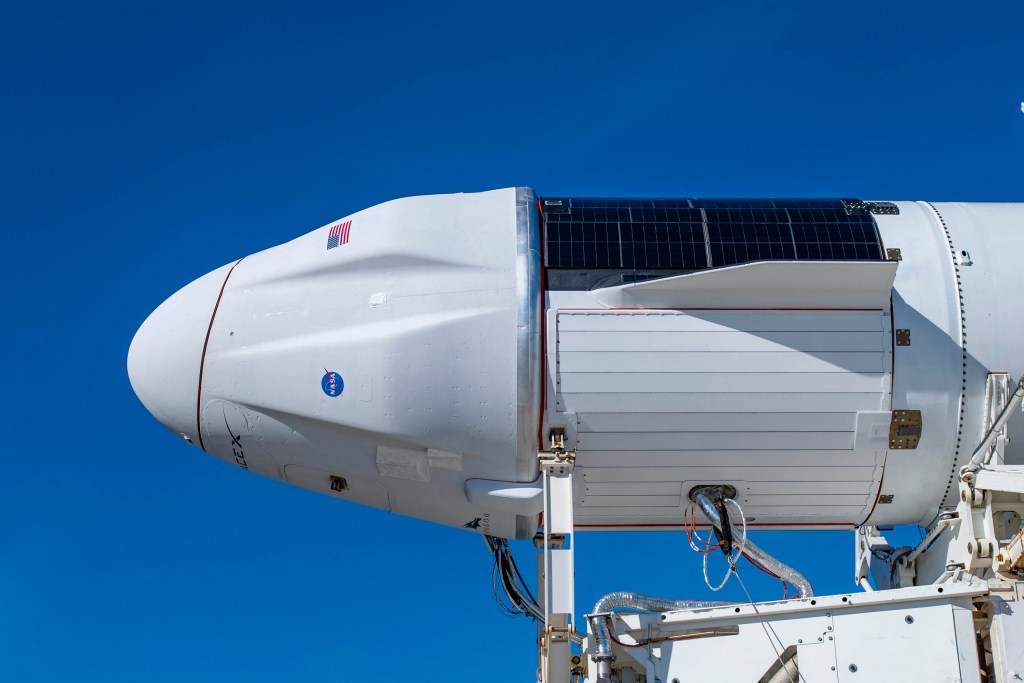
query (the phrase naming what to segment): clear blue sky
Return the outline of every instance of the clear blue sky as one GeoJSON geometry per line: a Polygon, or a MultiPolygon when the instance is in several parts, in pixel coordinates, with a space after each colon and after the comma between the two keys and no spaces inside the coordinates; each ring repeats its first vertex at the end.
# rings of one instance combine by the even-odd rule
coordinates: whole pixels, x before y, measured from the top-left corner
{"type": "MultiPolygon", "coordinates": [[[[0,486],[0,680],[150,681],[530,680],[535,666],[532,625],[501,616],[492,605],[489,556],[478,536],[346,504],[243,472],[186,447],[148,414],[130,390],[124,360],[133,332],[151,310],[178,287],[216,267],[383,200],[409,195],[527,185],[550,195],[675,196],[854,196],[867,199],[1022,200],[1024,10],[1019,3],[895,3],[645,3],[636,11],[621,3],[333,3],[316,6],[209,3],[6,3],[0,12],[0,218],[4,243],[2,450],[5,469],[0,486]]],[[[578,538],[580,611],[606,591],[626,589],[679,597],[707,597],[697,558],[679,534],[578,538]]],[[[848,590],[852,573],[852,533],[762,534],[757,540],[807,573],[821,593],[848,590]]],[[[778,583],[752,580],[758,599],[778,598],[778,583]]],[[[520,564],[532,574],[533,548],[519,543],[520,564]]]]}

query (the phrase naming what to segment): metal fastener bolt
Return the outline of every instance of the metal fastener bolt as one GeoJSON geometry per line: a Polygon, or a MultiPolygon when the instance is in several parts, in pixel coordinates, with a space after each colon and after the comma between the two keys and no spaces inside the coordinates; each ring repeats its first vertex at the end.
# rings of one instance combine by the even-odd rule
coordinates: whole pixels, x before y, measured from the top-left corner
{"type": "Polygon", "coordinates": [[[848,668],[850,672],[857,672],[858,668],[856,664],[850,664],[848,668]]]}
{"type": "Polygon", "coordinates": [[[914,619],[912,616],[908,615],[905,618],[905,622],[908,624],[912,624],[914,623],[914,619]]]}

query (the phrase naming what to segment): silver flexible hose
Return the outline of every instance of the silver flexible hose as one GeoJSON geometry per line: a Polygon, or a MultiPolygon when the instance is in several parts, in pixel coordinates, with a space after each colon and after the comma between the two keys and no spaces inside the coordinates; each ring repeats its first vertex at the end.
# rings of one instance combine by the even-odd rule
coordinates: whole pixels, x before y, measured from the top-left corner
{"type": "MultiPolygon", "coordinates": [[[[592,658],[596,666],[597,680],[603,683],[611,680],[611,663],[614,659],[611,646],[612,641],[609,621],[611,609],[620,608],[656,612],[685,609],[705,608],[726,606],[734,603],[710,601],[676,600],[626,592],[615,592],[604,596],[595,605],[591,619],[596,645],[592,658]]],[[[743,538],[743,554],[750,560],[793,586],[805,598],[813,597],[813,590],[807,579],[799,572],[772,557],[747,538],[728,520],[733,539],[743,538]]],[[[692,491],[691,499],[698,504],[705,515],[720,534],[725,522],[714,501],[724,493],[720,487],[710,486],[692,491]]]]}
{"type": "Polygon", "coordinates": [[[611,679],[611,662],[614,658],[611,648],[610,617],[609,613],[616,608],[655,612],[663,612],[672,610],[727,606],[732,603],[710,601],[676,600],[650,596],[628,592],[613,592],[602,597],[595,605],[591,620],[596,643],[595,651],[591,656],[597,667],[597,677],[599,681],[611,679]]]}
{"type": "MultiPolygon", "coordinates": [[[[808,580],[798,571],[772,557],[747,538],[742,552],[752,561],[794,587],[804,599],[814,596],[813,590],[808,580]]],[[[708,487],[695,490],[691,494],[691,499],[699,505],[702,511],[720,533],[723,528],[723,522],[721,514],[713,501],[721,495],[722,491],[719,487],[708,487]]],[[[743,535],[729,520],[733,538],[739,539],[743,535]]]]}

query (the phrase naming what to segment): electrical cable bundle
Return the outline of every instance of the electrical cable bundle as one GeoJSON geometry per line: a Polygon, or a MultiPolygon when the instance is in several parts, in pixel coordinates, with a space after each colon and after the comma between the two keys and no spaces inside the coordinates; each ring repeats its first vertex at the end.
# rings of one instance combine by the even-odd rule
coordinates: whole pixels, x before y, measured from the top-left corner
{"type": "Polygon", "coordinates": [[[515,615],[523,614],[543,623],[544,615],[534,596],[527,586],[511,554],[507,540],[485,535],[485,540],[495,559],[492,571],[492,582],[496,601],[499,607],[508,614],[515,615]],[[500,583],[506,598],[502,598],[498,587],[500,583]]]}
{"type": "Polygon", "coordinates": [[[742,555],[757,569],[783,582],[783,600],[788,597],[789,586],[793,586],[801,597],[808,598],[813,596],[813,590],[805,577],[799,572],[769,555],[747,538],[746,519],[742,509],[735,500],[723,496],[721,487],[707,486],[693,491],[690,498],[711,522],[712,534],[707,541],[697,536],[694,510],[691,506],[689,525],[684,519],[684,524],[691,547],[703,553],[705,581],[712,590],[719,590],[735,571],[737,558],[742,555]],[[717,588],[711,585],[707,575],[707,557],[711,550],[720,546],[728,556],[729,568],[722,583],[717,588]],[[737,529],[730,519],[728,506],[734,507],[742,522],[741,529],[737,529]],[[692,542],[694,538],[705,547],[701,548],[692,542]],[[734,544],[737,538],[741,539],[739,549],[734,544]]]}

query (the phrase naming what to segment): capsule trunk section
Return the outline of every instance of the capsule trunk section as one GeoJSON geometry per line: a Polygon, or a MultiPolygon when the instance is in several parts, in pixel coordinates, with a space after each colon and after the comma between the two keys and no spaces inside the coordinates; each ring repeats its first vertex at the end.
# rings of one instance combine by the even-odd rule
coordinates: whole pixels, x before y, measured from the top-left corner
{"type": "MultiPolygon", "coordinates": [[[[1015,259],[1024,246],[1024,206],[1004,204],[940,204],[843,200],[694,200],[544,199],[542,203],[546,276],[546,369],[548,388],[544,430],[565,429],[583,480],[576,503],[576,524],[585,529],[650,529],[678,527],[685,516],[689,490],[706,483],[733,485],[752,525],[764,527],[847,528],[861,524],[926,523],[956,495],[955,475],[984,436],[985,390],[990,373],[1022,374],[1023,280],[1015,259]],[[892,426],[908,414],[913,424],[892,426]]],[[[1006,453],[1008,463],[1024,459],[1018,424],[1006,453]]]]}
{"type": "MultiPolygon", "coordinates": [[[[538,198],[526,187],[491,192],[406,198],[367,209],[206,276],[200,289],[189,285],[149,317],[133,343],[128,369],[137,392],[158,419],[206,451],[239,467],[331,496],[490,535],[524,538],[534,534],[541,504],[536,457],[552,430],[563,430],[577,455],[576,522],[583,530],[679,528],[690,514],[689,491],[697,485],[732,485],[753,526],[806,528],[926,522],[957,493],[950,481],[984,435],[986,385],[992,372],[1024,373],[1021,345],[1024,281],[1014,260],[1024,245],[1024,207],[1007,204],[939,204],[845,200],[696,200],[538,198]],[[192,379],[154,387],[168,329],[190,337],[173,363],[192,379]],[[919,420],[892,430],[894,414],[919,420]]],[[[1007,462],[1024,461],[1018,425],[1006,453],[1007,462]]]]}

